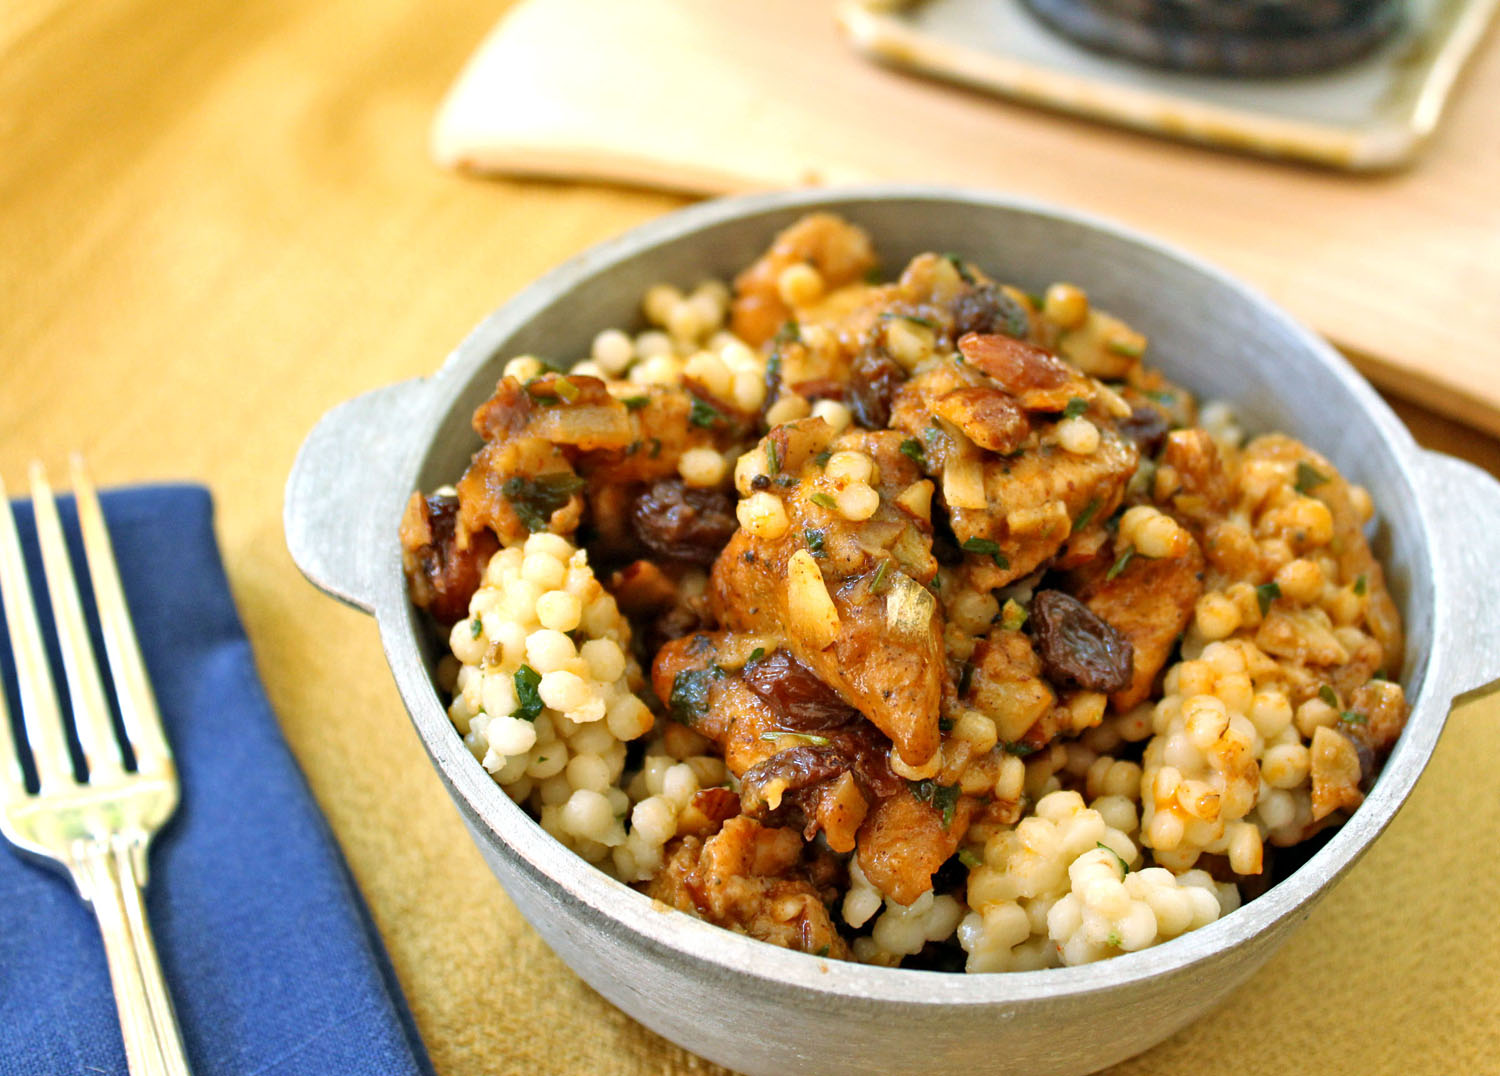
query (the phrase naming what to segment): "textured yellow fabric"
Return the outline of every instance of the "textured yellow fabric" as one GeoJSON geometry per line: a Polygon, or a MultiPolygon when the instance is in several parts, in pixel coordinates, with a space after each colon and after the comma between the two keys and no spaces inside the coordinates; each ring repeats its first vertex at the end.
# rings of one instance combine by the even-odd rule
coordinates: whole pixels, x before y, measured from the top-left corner
{"type": "MultiPolygon", "coordinates": [[[[368,619],[317,594],[292,566],[281,537],[281,487],[299,442],[322,411],[365,388],[431,371],[477,319],[541,271],[585,246],[679,204],[662,196],[562,185],[483,183],[440,173],[425,157],[426,126],[444,89],[501,7],[402,0],[191,0],[11,0],[0,9],[0,471],[14,479],[33,455],[57,465],[68,449],[86,451],[102,483],[178,477],[207,481],[217,498],[224,555],[273,705],[369,901],[441,1074],[717,1072],[642,1029],[591,993],[524,925],[475,852],[408,725],[368,619]]],[[[1500,922],[1495,894],[1500,711],[1457,715],[1406,812],[1273,963],[1218,1012],[1122,1070],[1129,1073],[1500,1072],[1500,922]]],[[[1408,408],[1420,435],[1500,470],[1500,445],[1408,408]]]]}

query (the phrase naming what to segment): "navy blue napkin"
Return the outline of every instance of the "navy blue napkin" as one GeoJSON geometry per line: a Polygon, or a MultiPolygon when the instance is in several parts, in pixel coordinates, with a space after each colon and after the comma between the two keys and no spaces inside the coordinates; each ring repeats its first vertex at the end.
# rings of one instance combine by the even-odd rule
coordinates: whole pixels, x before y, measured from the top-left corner
{"type": "MultiPolygon", "coordinates": [[[[147,908],[196,1076],[287,1074],[401,1076],[432,1071],[380,942],[340,854],[269,709],[218,557],[209,492],[197,486],[159,486],[107,492],[102,497],[127,597],[182,780],[182,803],[153,846],[147,908]]],[[[0,1074],[127,1072],[105,959],[93,915],[65,878],[0,848],[0,1074]]],[[[41,579],[30,504],[19,504],[16,515],[35,581],[41,579]]],[[[71,498],[59,504],[78,566],[83,564],[71,498]]],[[[12,660],[1,636],[0,659],[13,714],[18,715],[12,660]]]]}

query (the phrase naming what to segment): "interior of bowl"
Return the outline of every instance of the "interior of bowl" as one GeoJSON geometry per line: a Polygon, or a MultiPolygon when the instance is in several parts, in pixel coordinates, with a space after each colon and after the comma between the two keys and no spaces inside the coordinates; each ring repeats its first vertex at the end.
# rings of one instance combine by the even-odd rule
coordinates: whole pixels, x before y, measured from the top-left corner
{"type": "MultiPolygon", "coordinates": [[[[1077,214],[971,192],[886,187],[878,190],[766,195],[700,205],[650,224],[566,264],[527,290],[481,325],[450,359],[406,488],[430,489],[456,480],[480,442],[470,427],[470,415],[492,392],[505,360],[524,353],[565,362],[586,355],[594,334],[605,327],[640,327],[640,295],[659,280],[688,286],[708,277],[730,278],[764,249],[775,232],[811,209],[827,209],[860,224],[873,235],[886,273],[895,274],[911,256],[924,251],[952,252],[980,266],[994,278],[1036,291],[1059,279],[1084,287],[1092,303],[1122,317],[1150,337],[1147,361],[1201,397],[1230,400],[1247,431],[1287,431],[1330,457],[1348,478],[1369,488],[1378,511],[1372,540],[1404,619],[1409,646],[1401,678],[1408,697],[1419,700],[1429,664],[1434,608],[1427,531],[1414,505],[1411,437],[1367,384],[1327,347],[1261,296],[1184,254],[1077,214]]],[[[1235,920],[1243,926],[1292,914],[1352,862],[1395,812],[1414,775],[1391,804],[1377,792],[1348,827],[1310,862],[1239,912],[1171,943],[1104,963],[1159,964],[1164,949],[1187,954],[1197,934],[1208,945],[1235,920]]],[[[435,737],[458,741],[439,704],[432,674],[439,651],[426,620],[403,599],[399,629],[425,668],[427,699],[406,698],[431,751],[435,737]]],[[[1092,975],[1088,967],[1037,972],[1061,987],[1064,974],[1092,975]]],[[[489,779],[462,749],[443,755],[489,779]]],[[[496,812],[511,816],[508,800],[495,788],[496,812]]],[[[493,811],[486,824],[511,824],[493,811]]],[[[1399,746],[1385,773],[1402,758],[1399,746]]]]}

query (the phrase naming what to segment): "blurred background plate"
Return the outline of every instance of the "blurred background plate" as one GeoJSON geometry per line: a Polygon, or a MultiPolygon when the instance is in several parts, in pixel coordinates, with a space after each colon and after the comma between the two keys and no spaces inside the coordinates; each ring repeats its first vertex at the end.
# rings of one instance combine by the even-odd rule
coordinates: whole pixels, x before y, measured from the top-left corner
{"type": "Polygon", "coordinates": [[[889,0],[845,0],[837,10],[844,30],[864,54],[883,63],[1004,96],[1158,134],[1228,148],[1358,170],[1385,169],[1410,163],[1442,117],[1458,74],[1482,39],[1497,0],[1406,0],[1404,26],[1362,57],[1322,72],[1294,76],[1245,78],[1174,71],[1088,50],[1041,21],[1017,0],[923,0],[894,6],[889,0]]]}

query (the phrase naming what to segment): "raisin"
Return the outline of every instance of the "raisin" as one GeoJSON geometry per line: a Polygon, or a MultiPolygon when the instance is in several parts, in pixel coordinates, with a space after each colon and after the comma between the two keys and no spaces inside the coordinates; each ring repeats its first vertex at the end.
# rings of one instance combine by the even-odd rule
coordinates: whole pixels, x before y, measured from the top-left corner
{"type": "Polygon", "coordinates": [[[1030,610],[1030,622],[1034,642],[1046,676],[1055,683],[1106,693],[1122,690],[1132,681],[1134,653],[1130,641],[1072,596],[1058,590],[1044,590],[1035,595],[1030,610]]]}
{"type": "Polygon", "coordinates": [[[734,502],[729,494],[720,490],[689,487],[679,478],[659,479],[638,496],[631,512],[631,522],[636,535],[643,544],[654,552],[669,558],[707,565],[712,564],[737,527],[734,502]]]}
{"type": "Polygon", "coordinates": [[[858,424],[868,429],[885,429],[890,423],[892,398],[906,379],[906,373],[892,358],[875,346],[860,351],[853,360],[848,403],[858,424]]]}
{"type": "Polygon", "coordinates": [[[969,333],[1002,333],[1022,339],[1028,335],[1030,327],[1028,315],[1019,302],[993,284],[983,284],[958,296],[953,302],[951,310],[954,322],[952,335],[955,339],[969,333]]]}
{"type": "Polygon", "coordinates": [[[1143,456],[1153,458],[1164,443],[1170,428],[1170,421],[1160,409],[1149,405],[1139,405],[1132,409],[1130,416],[1117,422],[1117,429],[1124,436],[1136,442],[1143,456]]]}
{"type": "Polygon", "coordinates": [[[480,584],[483,566],[499,544],[494,534],[486,528],[470,535],[462,548],[457,541],[458,499],[450,495],[435,495],[425,498],[414,493],[401,523],[403,561],[413,602],[444,624],[451,624],[467,616],[470,599],[480,584]]]}
{"type": "Polygon", "coordinates": [[[839,695],[785,649],[780,649],[746,666],[743,674],[744,680],[753,692],[773,709],[782,728],[795,731],[810,731],[834,728],[847,723],[859,715],[839,695]]]}

